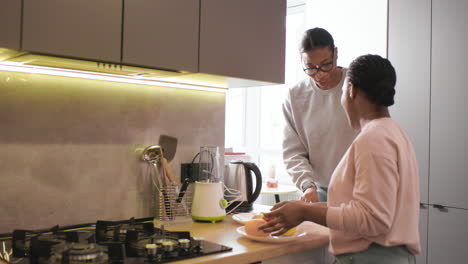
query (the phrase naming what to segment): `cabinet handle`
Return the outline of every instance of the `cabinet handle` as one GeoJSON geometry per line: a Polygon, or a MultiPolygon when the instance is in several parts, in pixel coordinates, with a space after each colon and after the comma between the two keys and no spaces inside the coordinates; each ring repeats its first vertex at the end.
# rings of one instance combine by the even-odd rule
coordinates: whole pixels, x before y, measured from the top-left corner
{"type": "Polygon", "coordinates": [[[426,205],[422,203],[420,203],[420,208],[425,209],[426,207],[426,205]]]}
{"type": "Polygon", "coordinates": [[[442,205],[437,204],[433,204],[433,207],[439,210],[444,212],[448,212],[448,208],[442,205]]]}

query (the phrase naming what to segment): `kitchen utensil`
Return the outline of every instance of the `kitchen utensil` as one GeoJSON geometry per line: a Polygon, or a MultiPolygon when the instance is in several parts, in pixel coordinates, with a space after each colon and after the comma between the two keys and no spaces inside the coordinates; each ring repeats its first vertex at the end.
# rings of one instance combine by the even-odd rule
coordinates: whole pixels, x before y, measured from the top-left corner
{"type": "Polygon", "coordinates": [[[159,172],[158,163],[160,163],[162,155],[162,151],[160,145],[151,145],[144,149],[142,155],[142,159],[150,164],[154,169],[154,175],[151,175],[152,182],[153,186],[153,196],[152,200],[153,212],[154,217],[165,218],[169,217],[171,218],[173,214],[170,207],[170,203],[169,196],[167,192],[167,184],[165,178],[161,176],[159,172]]]}
{"type": "MultiPolygon", "coordinates": [[[[234,160],[225,166],[225,174],[224,178],[227,188],[237,190],[240,192],[241,196],[240,201],[233,202],[227,209],[229,210],[237,206],[234,212],[248,212],[252,210],[254,201],[257,199],[261,191],[262,185],[262,177],[261,173],[259,169],[254,163],[237,160],[237,161],[234,160]],[[255,176],[255,190],[253,187],[253,178],[251,172],[253,172],[255,176]]],[[[233,201],[232,197],[226,195],[227,201],[233,201]]]]}
{"type": "Polygon", "coordinates": [[[218,146],[201,146],[200,151],[197,155],[199,156],[199,177],[200,181],[195,181],[194,191],[194,195],[192,203],[192,210],[191,212],[193,221],[204,221],[215,222],[224,219],[226,212],[226,207],[236,201],[239,201],[239,193],[228,188],[224,184],[220,179],[219,163],[220,157],[218,146]],[[230,193],[233,199],[229,203],[224,197],[225,190],[230,193]]]}
{"type": "Polygon", "coordinates": [[[191,210],[192,218],[195,221],[215,222],[223,220],[226,215],[225,209],[228,204],[224,198],[223,183],[219,181],[217,182],[200,182],[196,181],[194,188],[194,193],[191,210]]]}
{"type": "Polygon", "coordinates": [[[3,249],[1,253],[0,251],[0,264],[2,260],[3,261],[6,261],[4,262],[9,263],[11,255],[12,255],[13,251],[13,249],[9,249],[11,250],[9,251],[6,250],[5,242],[2,242],[2,247],[3,249]]]}
{"type": "Polygon", "coordinates": [[[174,137],[166,135],[160,135],[158,144],[161,146],[162,150],[162,155],[161,164],[164,170],[164,172],[168,179],[171,185],[178,185],[173,172],[172,171],[169,165],[169,163],[174,157],[176,152],[177,144],[178,141],[176,137],[174,137]]]}
{"type": "MultiPolygon", "coordinates": [[[[171,184],[175,186],[179,186],[172,171],[168,163],[174,158],[176,151],[178,139],[174,137],[166,135],[160,135],[159,141],[159,145],[163,148],[163,157],[161,162],[165,172],[171,184]]],[[[176,205],[181,203],[187,189],[189,182],[185,181],[182,186],[177,196],[176,205]]],[[[181,204],[187,212],[186,204],[181,204]]]]}
{"type": "Polygon", "coordinates": [[[178,184],[172,171],[170,168],[169,163],[168,165],[168,160],[163,156],[161,159],[161,165],[164,171],[164,175],[167,179],[169,184],[172,185],[177,186],[178,184]]]}
{"type": "Polygon", "coordinates": [[[190,180],[189,178],[185,178],[185,179],[180,190],[178,197],[176,201],[176,203],[180,203],[182,201],[183,195],[184,197],[186,190],[187,192],[188,185],[190,184],[190,180]]]}
{"type": "Polygon", "coordinates": [[[173,157],[174,158],[176,151],[178,140],[176,137],[174,137],[162,134],[163,135],[160,135],[158,144],[160,145],[163,151],[164,155],[168,162],[172,161],[173,157]]]}
{"type": "Polygon", "coordinates": [[[158,145],[150,145],[143,150],[141,159],[147,162],[154,168],[155,176],[156,177],[152,177],[152,181],[157,189],[159,190],[162,186],[162,180],[159,174],[158,164],[161,152],[161,147],[158,145]]]}

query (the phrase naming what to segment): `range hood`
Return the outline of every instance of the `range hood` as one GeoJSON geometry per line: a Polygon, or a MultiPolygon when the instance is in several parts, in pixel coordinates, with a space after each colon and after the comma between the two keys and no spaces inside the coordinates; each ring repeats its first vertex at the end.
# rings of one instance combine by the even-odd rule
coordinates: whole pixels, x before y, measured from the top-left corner
{"type": "Polygon", "coordinates": [[[237,88],[271,85],[276,84],[274,83],[230,77],[201,73],[196,73],[181,71],[176,71],[155,69],[110,63],[51,56],[2,48],[0,48],[0,71],[2,66],[30,68],[49,69],[63,71],[74,71],[82,73],[98,74],[104,76],[109,76],[120,77],[130,81],[145,81],[149,86],[153,82],[157,82],[156,86],[164,86],[185,88],[185,86],[200,87],[201,90],[237,88]]]}

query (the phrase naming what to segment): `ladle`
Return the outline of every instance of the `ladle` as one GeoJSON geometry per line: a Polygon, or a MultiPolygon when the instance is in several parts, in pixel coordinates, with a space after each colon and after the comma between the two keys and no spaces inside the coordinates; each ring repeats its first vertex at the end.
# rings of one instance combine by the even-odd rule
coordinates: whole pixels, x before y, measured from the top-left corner
{"type": "Polygon", "coordinates": [[[153,183],[158,190],[159,192],[162,185],[161,181],[160,177],[161,178],[159,174],[158,163],[160,161],[161,147],[158,145],[151,145],[147,147],[143,150],[142,156],[142,160],[146,161],[147,162],[151,165],[153,166],[157,183],[154,181],[154,177],[151,177],[153,183]]]}
{"type": "Polygon", "coordinates": [[[165,187],[163,183],[164,179],[160,176],[158,167],[158,163],[161,162],[161,146],[157,145],[150,145],[143,151],[142,155],[142,159],[150,164],[154,167],[155,175],[157,183],[154,181],[154,177],[152,177],[152,182],[158,191],[159,195],[159,199],[161,199],[161,193],[164,205],[164,215],[171,217],[174,215],[170,213],[170,205],[169,198],[167,192],[163,187],[165,187]]]}

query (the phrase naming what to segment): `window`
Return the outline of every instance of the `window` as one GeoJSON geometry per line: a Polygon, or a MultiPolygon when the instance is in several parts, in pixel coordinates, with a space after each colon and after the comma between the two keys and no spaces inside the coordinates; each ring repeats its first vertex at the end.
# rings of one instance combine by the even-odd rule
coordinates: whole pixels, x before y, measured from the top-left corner
{"type": "Polygon", "coordinates": [[[229,89],[226,95],[226,137],[225,146],[239,152],[246,152],[259,167],[265,179],[269,165],[273,162],[276,166],[276,172],[282,184],[292,184],[282,162],[282,142],[284,121],[282,111],[282,104],[289,88],[301,80],[308,77],[303,72],[300,62],[300,55],[298,51],[300,40],[304,31],[309,28],[320,27],[327,29],[333,36],[338,50],[338,65],[345,67],[357,56],[365,54],[377,54],[386,57],[387,37],[387,0],[330,0],[326,1],[308,0],[289,0],[286,24],[286,51],[285,84],[252,88],[229,89]]]}

